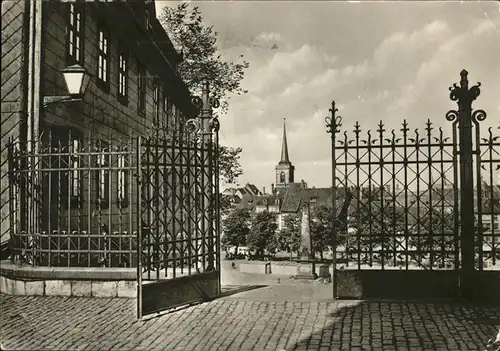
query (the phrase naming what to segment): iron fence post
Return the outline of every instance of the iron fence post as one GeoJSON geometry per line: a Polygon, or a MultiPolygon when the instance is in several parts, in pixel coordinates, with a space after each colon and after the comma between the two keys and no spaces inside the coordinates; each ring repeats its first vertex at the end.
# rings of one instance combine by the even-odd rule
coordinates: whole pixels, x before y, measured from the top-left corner
{"type": "Polygon", "coordinates": [[[460,245],[461,264],[459,277],[460,281],[460,293],[465,297],[470,298],[472,293],[475,265],[474,242],[475,233],[474,222],[474,211],[473,165],[472,132],[472,124],[473,120],[472,103],[480,94],[479,83],[475,86],[469,88],[467,76],[469,72],[462,70],[460,74],[461,78],[459,87],[456,83],[450,89],[450,99],[457,102],[458,110],[450,110],[446,115],[447,120],[452,121],[458,118],[459,140],[459,151],[460,163],[459,167],[460,175],[460,233],[459,237],[460,245]]]}
{"type": "MultiPolygon", "coordinates": [[[[211,135],[209,123],[212,112],[209,102],[209,83],[205,82],[202,89],[201,99],[202,101],[202,107],[200,112],[202,141],[202,147],[205,148],[202,167],[203,167],[203,174],[209,174],[210,162],[210,154],[208,151],[211,144],[211,135]]],[[[213,253],[212,226],[208,219],[210,210],[206,203],[202,202],[204,204],[203,209],[203,220],[205,223],[202,228],[204,229],[204,241],[207,240],[208,244],[207,243],[208,259],[207,266],[202,268],[206,271],[213,270],[214,266],[213,257],[213,253]],[[209,237],[206,237],[207,233],[209,237]]],[[[202,195],[204,198],[208,187],[210,190],[210,178],[206,176],[204,178],[205,182],[202,182],[202,195]]]]}
{"type": "Polygon", "coordinates": [[[220,239],[221,228],[220,217],[220,198],[219,181],[220,183],[219,174],[219,134],[220,124],[218,118],[214,117],[210,122],[210,126],[214,133],[214,153],[213,172],[215,184],[214,186],[215,200],[215,209],[212,210],[212,213],[215,213],[215,228],[216,250],[216,265],[218,272],[218,290],[217,294],[220,298],[221,294],[221,275],[220,252],[220,239]]]}
{"type": "Polygon", "coordinates": [[[213,151],[214,139],[213,109],[220,106],[219,101],[215,98],[210,96],[209,82],[204,83],[202,90],[201,103],[200,123],[203,146],[207,154],[203,159],[204,174],[206,174],[205,181],[202,185],[203,191],[208,193],[203,194],[204,197],[208,195],[209,203],[204,206],[203,215],[203,219],[206,223],[204,227],[208,235],[207,239],[208,245],[208,260],[207,267],[204,267],[206,271],[210,271],[215,270],[214,239],[214,233],[217,225],[214,221],[214,207],[217,206],[214,202],[214,196],[218,196],[218,194],[214,194],[216,186],[213,176],[214,163],[213,159],[215,155],[213,151]]]}
{"type": "MultiPolygon", "coordinates": [[[[336,134],[339,133],[342,119],[340,116],[336,116],[337,109],[335,107],[335,101],[332,101],[330,110],[331,116],[326,117],[325,119],[327,131],[331,137],[331,156],[332,178],[332,214],[334,219],[336,216],[336,161],[335,148],[336,134]]],[[[332,225],[332,275],[333,295],[333,299],[337,298],[338,283],[336,275],[336,267],[337,245],[337,230],[336,225],[332,225]]]]}
{"type": "Polygon", "coordinates": [[[141,156],[142,139],[139,135],[136,140],[135,148],[135,157],[136,167],[135,171],[136,199],[136,214],[135,219],[136,237],[137,243],[136,247],[137,253],[137,263],[136,267],[137,281],[137,320],[142,318],[142,243],[142,200],[142,182],[141,171],[142,173],[141,156]]]}

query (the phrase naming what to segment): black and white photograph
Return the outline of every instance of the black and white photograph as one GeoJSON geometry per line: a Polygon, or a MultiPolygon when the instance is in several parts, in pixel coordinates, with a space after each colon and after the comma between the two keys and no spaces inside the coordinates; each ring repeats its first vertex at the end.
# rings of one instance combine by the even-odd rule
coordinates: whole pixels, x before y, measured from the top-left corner
{"type": "Polygon", "coordinates": [[[0,350],[155,350],[178,351],[453,350],[500,351],[500,1],[338,0],[183,0],[3,0],[1,14],[0,233],[0,350]]]}

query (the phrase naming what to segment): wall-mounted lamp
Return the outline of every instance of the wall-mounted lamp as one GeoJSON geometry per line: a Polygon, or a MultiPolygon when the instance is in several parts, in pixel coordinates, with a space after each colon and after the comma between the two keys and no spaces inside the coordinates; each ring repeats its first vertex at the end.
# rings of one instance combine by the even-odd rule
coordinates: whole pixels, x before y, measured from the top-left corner
{"type": "Polygon", "coordinates": [[[66,83],[69,95],[65,96],[45,96],[43,99],[43,108],[50,104],[55,103],[64,102],[81,101],[84,93],[90,81],[90,76],[88,72],[81,66],[77,64],[65,68],[60,71],[62,73],[66,83]]]}

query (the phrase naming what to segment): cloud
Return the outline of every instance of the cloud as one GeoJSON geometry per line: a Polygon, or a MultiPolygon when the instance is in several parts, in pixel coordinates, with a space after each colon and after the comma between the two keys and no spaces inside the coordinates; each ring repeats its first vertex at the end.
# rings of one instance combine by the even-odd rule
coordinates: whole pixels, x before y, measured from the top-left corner
{"type": "MultiPolygon", "coordinates": [[[[432,51],[449,32],[449,28],[444,22],[434,21],[411,33],[401,32],[393,33],[380,43],[373,53],[372,57],[358,62],[339,67],[337,57],[324,52],[320,48],[307,44],[302,45],[294,50],[277,52],[266,60],[253,67],[251,66],[243,84],[251,96],[258,96],[269,101],[266,107],[251,118],[257,123],[275,130],[279,125],[276,117],[288,116],[289,120],[300,119],[309,120],[316,109],[323,107],[332,99],[359,104],[369,104],[373,99],[373,103],[380,101],[379,88],[383,88],[385,100],[392,94],[399,81],[389,82],[394,75],[390,69],[398,65],[402,71],[410,58],[427,49],[432,51]],[[398,64],[390,62],[399,60],[398,64]]],[[[395,106],[410,106],[412,102],[402,97],[389,104],[395,106]]],[[[245,100],[246,110],[252,102],[245,100]]],[[[251,133],[252,129],[245,129],[244,132],[251,133]]]]}
{"type": "MultiPolygon", "coordinates": [[[[498,112],[498,104],[493,96],[500,93],[500,85],[491,77],[500,75],[500,68],[494,64],[494,59],[500,60],[499,54],[492,55],[491,40],[485,42],[484,38],[495,32],[495,28],[488,20],[473,23],[467,31],[455,31],[444,21],[433,21],[412,32],[400,32],[391,34],[376,47],[371,56],[359,62],[340,66],[333,60],[327,61],[320,48],[304,45],[293,52],[276,54],[262,69],[256,95],[266,92],[268,104],[263,115],[258,119],[261,130],[266,127],[277,135],[281,132],[279,119],[280,113],[286,113],[289,129],[290,155],[296,166],[297,177],[317,186],[328,185],[329,161],[329,136],[325,133],[324,118],[328,111],[329,102],[333,99],[342,104],[339,113],[344,117],[343,130],[351,131],[355,120],[359,120],[365,133],[368,128],[375,128],[379,120],[383,120],[389,133],[392,128],[399,129],[403,118],[407,119],[412,128],[421,128],[429,117],[436,127],[441,125],[447,132],[452,127],[444,120],[444,113],[455,105],[448,98],[448,86],[459,79],[459,72],[464,67],[471,67],[471,73],[488,83],[488,89],[484,91],[481,102],[492,111],[498,112]]],[[[251,150],[247,154],[249,166],[263,154],[251,150]]],[[[256,176],[254,172],[252,177],[272,180],[274,175],[273,168],[268,166],[268,176],[256,176]]],[[[279,137],[273,145],[275,153],[279,153],[279,137]]],[[[489,124],[496,119],[490,116],[489,124]]]]}
{"type": "Polygon", "coordinates": [[[436,127],[452,128],[444,118],[446,111],[456,107],[456,103],[450,100],[448,87],[460,79],[459,73],[464,67],[469,71],[471,84],[482,81],[481,95],[474,103],[475,108],[484,108],[489,114],[482,126],[498,125],[500,85],[500,43],[499,39],[500,17],[498,6],[484,3],[470,3],[458,4],[432,2],[368,4],[354,7],[341,4],[305,2],[287,3],[271,2],[257,6],[249,2],[204,2],[199,5],[204,15],[220,34],[219,41],[223,56],[228,59],[238,59],[242,53],[250,66],[241,85],[250,93],[231,99],[228,114],[221,117],[221,138],[223,143],[244,148],[241,160],[245,173],[241,179],[242,183],[250,182],[268,187],[274,180],[274,167],[280,156],[282,125],[282,118],[286,117],[291,160],[296,165],[296,178],[306,180],[310,185],[326,186],[330,185],[330,138],[326,131],[324,120],[331,102],[335,100],[343,121],[342,132],[351,133],[353,125],[359,120],[364,134],[382,119],[389,134],[392,128],[398,130],[403,119],[407,119],[412,129],[420,128],[429,117],[436,127]],[[277,43],[278,51],[271,48],[277,43]],[[286,5],[286,16],[282,15],[286,5]]]}

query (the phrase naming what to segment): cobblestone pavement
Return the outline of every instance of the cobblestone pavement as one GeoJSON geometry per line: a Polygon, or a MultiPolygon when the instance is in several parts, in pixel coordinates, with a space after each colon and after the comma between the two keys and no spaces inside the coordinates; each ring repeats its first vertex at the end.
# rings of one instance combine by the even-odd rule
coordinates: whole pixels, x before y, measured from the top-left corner
{"type": "Polygon", "coordinates": [[[8,350],[78,349],[99,350],[119,349],[193,350],[431,350],[484,350],[487,340],[495,335],[500,323],[500,306],[482,306],[451,302],[358,301],[342,302],[266,301],[252,300],[248,294],[245,299],[232,296],[140,321],[135,320],[135,301],[124,299],[95,299],[71,297],[29,297],[0,295],[1,311],[1,336],[2,348],[8,350]]]}

